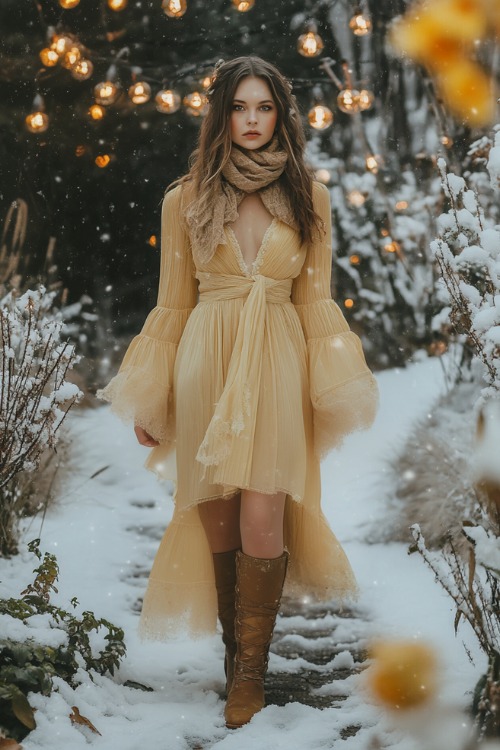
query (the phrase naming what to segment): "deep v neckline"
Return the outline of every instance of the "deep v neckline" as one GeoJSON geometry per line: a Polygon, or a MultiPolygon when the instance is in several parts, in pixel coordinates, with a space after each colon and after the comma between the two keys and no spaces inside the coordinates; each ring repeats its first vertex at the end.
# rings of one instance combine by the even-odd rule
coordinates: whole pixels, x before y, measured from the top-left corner
{"type": "Polygon", "coordinates": [[[243,256],[239,242],[232,228],[227,223],[226,227],[232,239],[235,250],[235,253],[239,266],[246,276],[251,277],[257,274],[263,259],[265,250],[272,230],[277,221],[276,217],[274,217],[264,233],[263,238],[254,260],[249,268],[243,256]]]}

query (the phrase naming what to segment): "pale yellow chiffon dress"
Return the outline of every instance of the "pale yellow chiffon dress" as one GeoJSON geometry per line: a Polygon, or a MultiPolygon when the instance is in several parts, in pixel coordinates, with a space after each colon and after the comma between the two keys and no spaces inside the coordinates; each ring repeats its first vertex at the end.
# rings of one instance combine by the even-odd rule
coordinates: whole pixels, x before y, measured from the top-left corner
{"type": "Polygon", "coordinates": [[[141,636],[161,639],[177,631],[201,634],[215,630],[217,610],[212,557],[198,513],[198,503],[215,498],[232,496],[242,487],[265,493],[286,492],[285,543],[290,555],[285,594],[310,600],[342,599],[356,593],[356,584],[349,562],[322,514],[319,459],[353,430],[369,426],[375,415],[378,393],[375,379],[367,367],[359,338],[351,332],[339,307],[331,298],[331,212],[328,188],[316,181],[313,185],[313,205],[327,227],[325,238],[302,246],[298,233],[276,218],[270,224],[253,265],[247,268],[233,230],[225,225],[226,243],[220,245],[207,265],[195,265],[186,226],[181,217],[182,186],[167,193],[162,206],[161,265],[157,306],[150,312],[140,334],[131,341],[118,373],[98,396],[111,402],[113,411],[125,420],[133,420],[161,443],[151,451],[145,465],[160,477],[173,480],[175,509],[156,556],[145,595],[140,622],[141,636]]]}

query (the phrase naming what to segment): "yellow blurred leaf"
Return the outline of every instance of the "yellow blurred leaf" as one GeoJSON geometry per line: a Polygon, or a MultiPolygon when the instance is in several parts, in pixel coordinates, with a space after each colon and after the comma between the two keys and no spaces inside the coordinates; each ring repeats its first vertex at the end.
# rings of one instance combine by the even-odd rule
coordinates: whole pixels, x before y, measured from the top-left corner
{"type": "Polygon", "coordinates": [[[495,107],[495,96],[492,81],[483,69],[476,63],[466,59],[456,60],[456,65],[440,70],[437,76],[437,85],[445,103],[454,114],[463,118],[473,125],[484,125],[490,123],[494,117],[495,107]]]}
{"type": "Polygon", "coordinates": [[[73,723],[81,725],[86,726],[94,732],[102,736],[100,732],[96,728],[87,718],[80,714],[78,707],[72,705],[72,709],[73,713],[69,717],[72,722],[73,723]]]}
{"type": "Polygon", "coordinates": [[[437,684],[437,661],[433,650],[423,643],[401,640],[403,641],[380,641],[374,644],[371,651],[373,662],[365,673],[368,685],[377,700],[392,709],[401,709],[414,707],[430,700],[435,695],[437,684]]]}

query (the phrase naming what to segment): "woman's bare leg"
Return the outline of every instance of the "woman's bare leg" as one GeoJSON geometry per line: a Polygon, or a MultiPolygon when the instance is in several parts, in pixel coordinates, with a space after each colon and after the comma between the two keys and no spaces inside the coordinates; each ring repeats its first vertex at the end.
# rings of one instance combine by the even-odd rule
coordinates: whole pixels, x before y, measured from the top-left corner
{"type": "Polygon", "coordinates": [[[280,492],[273,495],[268,495],[248,490],[242,490],[241,495],[240,527],[243,552],[249,556],[268,559],[277,558],[283,553],[283,523],[286,493],[280,492]]]}
{"type": "Polygon", "coordinates": [[[203,502],[198,505],[198,510],[209,544],[212,553],[224,552],[241,548],[240,523],[240,492],[232,498],[226,499],[219,499],[203,502]]]}

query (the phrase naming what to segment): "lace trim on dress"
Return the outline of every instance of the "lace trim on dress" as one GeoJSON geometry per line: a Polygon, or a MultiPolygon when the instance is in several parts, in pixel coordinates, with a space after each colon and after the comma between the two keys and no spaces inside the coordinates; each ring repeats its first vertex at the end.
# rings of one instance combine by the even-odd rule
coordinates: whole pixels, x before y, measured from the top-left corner
{"type": "Polygon", "coordinates": [[[260,268],[263,262],[271,234],[271,232],[278,220],[274,217],[264,234],[262,241],[256,256],[249,269],[244,259],[240,245],[232,227],[226,224],[226,227],[234,245],[236,258],[239,266],[245,276],[252,277],[259,273],[260,268]]]}

